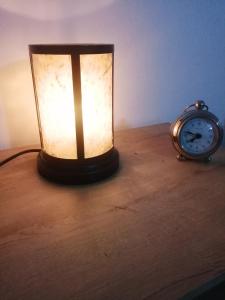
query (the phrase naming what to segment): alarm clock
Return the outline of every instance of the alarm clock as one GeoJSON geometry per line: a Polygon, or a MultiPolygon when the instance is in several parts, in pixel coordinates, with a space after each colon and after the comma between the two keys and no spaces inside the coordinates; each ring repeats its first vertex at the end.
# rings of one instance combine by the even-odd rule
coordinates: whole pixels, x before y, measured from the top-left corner
{"type": "Polygon", "coordinates": [[[204,160],[208,161],[211,159],[211,155],[216,151],[221,144],[223,137],[223,129],[218,119],[215,115],[208,111],[208,107],[203,100],[197,100],[195,103],[187,107],[184,111],[171,126],[170,130],[170,134],[172,139],[173,144],[178,153],[177,158],[179,160],[184,160],[188,159],[193,160],[204,160]]]}

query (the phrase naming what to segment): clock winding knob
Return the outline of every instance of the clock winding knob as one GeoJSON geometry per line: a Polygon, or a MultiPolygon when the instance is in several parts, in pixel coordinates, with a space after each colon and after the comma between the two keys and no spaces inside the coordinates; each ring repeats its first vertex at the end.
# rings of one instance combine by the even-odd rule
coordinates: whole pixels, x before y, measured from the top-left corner
{"type": "Polygon", "coordinates": [[[207,111],[208,109],[208,107],[203,100],[197,100],[195,103],[195,108],[198,110],[203,110],[205,107],[207,111]]]}

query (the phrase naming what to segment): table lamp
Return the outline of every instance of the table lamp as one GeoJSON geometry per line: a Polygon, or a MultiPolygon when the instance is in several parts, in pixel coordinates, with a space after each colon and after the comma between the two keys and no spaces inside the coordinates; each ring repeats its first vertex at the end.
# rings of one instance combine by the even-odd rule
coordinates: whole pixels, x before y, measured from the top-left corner
{"type": "Polygon", "coordinates": [[[113,113],[113,77],[114,55],[114,45],[104,44],[70,44],[68,45],[30,45],[29,48],[32,74],[39,128],[41,147],[37,163],[39,173],[47,179],[62,183],[77,184],[94,182],[110,176],[119,168],[119,155],[114,146],[113,113]]]}

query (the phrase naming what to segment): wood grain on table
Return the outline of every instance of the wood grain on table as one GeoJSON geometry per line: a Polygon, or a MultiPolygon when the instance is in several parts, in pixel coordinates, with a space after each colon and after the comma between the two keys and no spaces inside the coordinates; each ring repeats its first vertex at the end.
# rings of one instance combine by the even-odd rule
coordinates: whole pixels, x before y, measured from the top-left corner
{"type": "MultiPolygon", "coordinates": [[[[225,271],[225,149],[219,150],[210,163],[178,162],[168,134],[169,124],[164,124],[116,132],[115,144],[120,153],[121,166],[117,174],[106,180],[95,184],[84,186],[64,186],[48,182],[36,173],[36,154],[32,153],[16,158],[0,168],[0,300],[43,300],[47,299],[62,300],[124,300],[178,299],[188,291],[225,271]]],[[[18,150],[0,151],[0,160],[18,150]]]]}

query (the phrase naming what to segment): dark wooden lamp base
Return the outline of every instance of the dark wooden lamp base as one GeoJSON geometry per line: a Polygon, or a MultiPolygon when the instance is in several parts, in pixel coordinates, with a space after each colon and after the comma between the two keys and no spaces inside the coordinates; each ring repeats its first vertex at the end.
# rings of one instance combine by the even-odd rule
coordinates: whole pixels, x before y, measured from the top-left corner
{"type": "Polygon", "coordinates": [[[47,154],[43,151],[39,152],[37,164],[40,175],[51,181],[66,184],[85,184],[95,182],[103,179],[113,174],[118,169],[119,165],[119,155],[118,151],[114,148],[113,148],[102,155],[93,158],[83,159],[63,159],[54,157],[47,154]]]}

